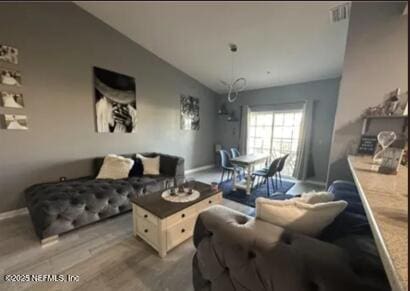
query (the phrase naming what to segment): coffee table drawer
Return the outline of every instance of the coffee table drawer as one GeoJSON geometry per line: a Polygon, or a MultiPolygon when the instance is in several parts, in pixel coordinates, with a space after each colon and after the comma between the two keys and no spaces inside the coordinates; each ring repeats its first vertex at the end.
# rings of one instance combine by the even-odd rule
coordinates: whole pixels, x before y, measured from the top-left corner
{"type": "Polygon", "coordinates": [[[206,209],[211,206],[216,204],[220,204],[222,201],[222,195],[221,193],[205,199],[197,204],[197,209],[198,213],[206,209]]]}
{"type": "Polygon", "coordinates": [[[158,246],[158,229],[156,225],[146,220],[139,216],[137,216],[135,220],[137,232],[139,236],[141,236],[145,239],[156,246],[158,246]]]}
{"type": "Polygon", "coordinates": [[[158,218],[149,212],[142,208],[137,206],[134,204],[133,206],[135,210],[137,215],[141,217],[142,219],[150,222],[155,225],[158,225],[158,218]]]}
{"type": "Polygon", "coordinates": [[[166,230],[167,250],[169,250],[189,238],[193,235],[194,226],[196,221],[196,215],[193,215],[182,222],[177,224],[166,230]]]}
{"type": "Polygon", "coordinates": [[[194,205],[193,205],[168,217],[167,220],[167,224],[166,222],[167,228],[173,227],[172,226],[175,224],[183,222],[189,219],[194,215],[196,215],[198,211],[196,206],[194,205]]]}

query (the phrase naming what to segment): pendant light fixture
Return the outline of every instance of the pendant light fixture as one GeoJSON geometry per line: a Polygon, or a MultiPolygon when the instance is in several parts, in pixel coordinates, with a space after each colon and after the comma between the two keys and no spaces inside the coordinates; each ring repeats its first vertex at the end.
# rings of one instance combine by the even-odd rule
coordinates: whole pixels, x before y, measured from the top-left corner
{"type": "Polygon", "coordinates": [[[238,49],[236,44],[229,44],[229,46],[231,53],[232,57],[231,64],[231,77],[229,85],[227,82],[221,80],[221,82],[228,90],[227,98],[230,103],[233,103],[237,99],[239,92],[243,90],[246,86],[246,79],[242,77],[235,79],[234,78],[234,54],[238,49]]]}

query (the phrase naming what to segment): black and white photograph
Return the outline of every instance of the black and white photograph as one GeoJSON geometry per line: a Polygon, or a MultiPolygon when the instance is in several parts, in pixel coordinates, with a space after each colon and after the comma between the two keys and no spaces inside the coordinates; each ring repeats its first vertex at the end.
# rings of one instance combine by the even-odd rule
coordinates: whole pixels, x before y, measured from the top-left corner
{"type": "Polygon", "coordinates": [[[95,100],[97,132],[103,133],[108,132],[130,133],[136,130],[137,117],[136,96],[136,91],[135,78],[100,68],[94,67],[94,78],[95,100]]]}
{"type": "Polygon", "coordinates": [[[197,98],[190,96],[181,95],[181,129],[184,130],[199,130],[200,126],[199,105],[199,98],[197,98]]]}
{"type": "Polygon", "coordinates": [[[12,86],[21,86],[21,73],[18,71],[16,71],[8,69],[1,68],[0,71],[0,84],[12,86]]]}
{"type": "Polygon", "coordinates": [[[6,62],[14,64],[18,64],[18,49],[7,45],[0,45],[0,61],[6,62]]]}
{"type": "Polygon", "coordinates": [[[10,92],[6,91],[0,91],[0,105],[1,107],[12,108],[24,108],[23,94],[19,93],[10,92]]]}
{"type": "Polygon", "coordinates": [[[1,128],[11,130],[26,130],[28,129],[27,122],[27,117],[28,116],[24,115],[23,115],[3,114],[1,119],[1,128]]]}

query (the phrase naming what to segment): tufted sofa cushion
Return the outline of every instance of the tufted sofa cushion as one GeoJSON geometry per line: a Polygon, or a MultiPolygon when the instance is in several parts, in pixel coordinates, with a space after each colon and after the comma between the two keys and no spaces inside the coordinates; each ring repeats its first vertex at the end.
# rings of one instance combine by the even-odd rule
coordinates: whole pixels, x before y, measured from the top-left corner
{"type": "Polygon", "coordinates": [[[66,232],[84,225],[130,210],[131,206],[129,199],[138,193],[127,181],[121,180],[99,180],[89,179],[87,180],[77,180],[54,183],[48,183],[35,185],[29,188],[25,192],[25,196],[27,204],[36,232],[41,239],[50,236],[66,232]]]}
{"type": "Polygon", "coordinates": [[[131,210],[131,205],[130,198],[146,195],[153,192],[162,190],[168,185],[173,182],[173,179],[165,176],[145,177],[132,177],[122,180],[100,179],[95,179],[91,178],[53,183],[45,183],[32,186],[25,190],[25,196],[28,209],[36,232],[40,239],[63,233],[100,220],[106,218],[131,210]]]}
{"type": "Polygon", "coordinates": [[[312,291],[316,290],[331,291],[347,291],[387,290],[380,286],[376,285],[370,280],[362,279],[350,265],[349,254],[343,249],[335,245],[321,241],[317,239],[290,232],[282,228],[266,222],[246,216],[238,212],[222,206],[214,206],[200,214],[197,220],[194,232],[194,243],[197,250],[193,260],[193,281],[195,290],[210,290],[214,291],[247,290],[257,291],[261,290],[284,291],[312,291]]]}

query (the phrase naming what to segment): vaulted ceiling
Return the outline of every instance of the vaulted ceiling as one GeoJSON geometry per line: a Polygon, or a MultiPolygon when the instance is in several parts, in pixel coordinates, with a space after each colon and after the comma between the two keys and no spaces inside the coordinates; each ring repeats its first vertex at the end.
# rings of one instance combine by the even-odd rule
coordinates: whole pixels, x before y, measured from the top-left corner
{"type": "Polygon", "coordinates": [[[231,53],[227,44],[236,43],[239,51],[234,55],[234,77],[245,77],[247,81],[247,90],[337,77],[341,75],[347,32],[348,20],[331,23],[328,10],[343,2],[149,2],[92,1],[75,3],[156,55],[220,94],[227,90],[219,80],[231,81],[231,53]]]}

